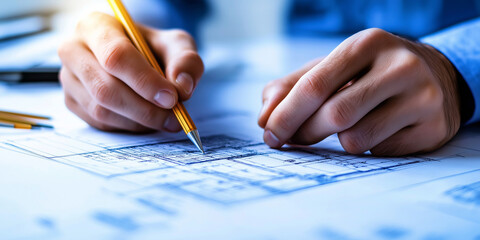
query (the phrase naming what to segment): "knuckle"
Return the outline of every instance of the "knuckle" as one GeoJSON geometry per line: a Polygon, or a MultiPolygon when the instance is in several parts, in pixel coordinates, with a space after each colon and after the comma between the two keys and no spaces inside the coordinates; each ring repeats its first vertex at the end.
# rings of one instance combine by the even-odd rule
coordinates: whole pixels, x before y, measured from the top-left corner
{"type": "Polygon", "coordinates": [[[192,61],[200,61],[200,62],[202,61],[199,55],[196,51],[192,50],[187,50],[183,52],[182,57],[192,61]]]}
{"type": "Polygon", "coordinates": [[[266,84],[263,90],[262,95],[265,96],[269,95],[270,93],[271,92],[277,89],[283,88],[282,87],[283,83],[282,83],[281,79],[277,79],[272,81],[271,81],[266,84]]]}
{"type": "Polygon", "coordinates": [[[353,46],[349,50],[353,52],[357,51],[359,52],[363,49],[374,49],[381,48],[383,43],[384,44],[388,42],[393,39],[391,34],[381,29],[377,28],[371,28],[359,32],[352,37],[353,39],[351,46],[353,46]]]}
{"type": "Polygon", "coordinates": [[[158,123],[158,118],[156,117],[156,113],[154,110],[151,110],[147,111],[143,111],[143,112],[139,114],[139,120],[138,120],[142,125],[151,126],[156,126],[158,123]]]}
{"type": "Polygon", "coordinates": [[[395,61],[400,64],[397,67],[396,71],[403,74],[408,73],[414,75],[412,76],[416,76],[420,75],[421,66],[423,65],[422,59],[414,53],[409,51],[403,51],[399,53],[398,57],[398,61],[395,61]]]}
{"type": "Polygon", "coordinates": [[[152,79],[151,73],[149,72],[139,72],[135,79],[132,82],[132,88],[141,93],[142,92],[146,90],[149,90],[153,85],[154,81],[151,81],[152,79]]]}
{"type": "Polygon", "coordinates": [[[187,32],[183,30],[179,29],[173,29],[169,31],[169,32],[173,38],[180,40],[188,40],[188,41],[192,40],[192,39],[191,35],[187,32]]]}
{"type": "Polygon", "coordinates": [[[171,29],[173,30],[168,30],[166,37],[167,38],[173,42],[182,43],[187,43],[185,44],[192,46],[196,51],[197,47],[196,44],[192,36],[187,32],[183,30],[179,29],[171,29]]]}
{"type": "MultiPolygon", "coordinates": [[[[366,83],[364,87],[357,89],[353,90],[355,94],[351,97],[350,101],[353,102],[360,103],[362,106],[369,101],[372,97],[372,96],[379,95],[377,94],[383,90],[381,88],[383,85],[388,86],[395,86],[388,77],[384,76],[384,77],[378,79],[374,79],[374,80],[366,83]]],[[[350,110],[354,111],[353,106],[349,108],[351,109],[350,110]]]]}
{"type": "Polygon", "coordinates": [[[268,100],[272,98],[271,89],[266,86],[263,90],[262,93],[261,99],[262,103],[262,106],[266,104],[268,100]]]}
{"type": "Polygon", "coordinates": [[[130,43],[125,39],[117,39],[119,40],[114,40],[112,41],[106,46],[104,51],[100,58],[100,62],[103,68],[109,72],[113,72],[120,67],[120,65],[125,56],[126,53],[129,49],[130,43]]]}
{"type": "Polygon", "coordinates": [[[303,87],[300,90],[305,97],[310,98],[310,100],[316,101],[327,93],[327,89],[328,89],[326,77],[321,74],[310,73],[303,76],[302,76],[300,81],[304,83],[303,87]]]}
{"type": "Polygon", "coordinates": [[[363,30],[361,33],[361,37],[367,41],[372,41],[376,42],[376,41],[385,39],[388,35],[389,36],[391,35],[387,32],[379,28],[368,28],[370,29],[363,30]]]}
{"type": "Polygon", "coordinates": [[[349,109],[351,108],[347,104],[342,101],[339,101],[335,103],[326,103],[324,107],[327,118],[326,121],[334,128],[338,131],[344,130],[345,129],[349,127],[351,119],[351,113],[353,109],[349,109]]]}
{"type": "Polygon", "coordinates": [[[82,57],[78,57],[77,62],[78,67],[80,72],[86,76],[94,76],[98,74],[98,72],[96,68],[92,65],[91,61],[88,60],[88,58],[82,57]]]}
{"type": "Polygon", "coordinates": [[[99,79],[94,80],[91,91],[93,96],[97,103],[101,105],[109,105],[114,101],[115,95],[115,87],[111,81],[107,81],[99,77],[97,78],[99,79]]]}
{"type": "Polygon", "coordinates": [[[90,115],[94,120],[99,121],[105,121],[107,118],[109,114],[109,110],[108,110],[100,105],[94,103],[90,109],[90,115]]]}
{"type": "Polygon", "coordinates": [[[72,112],[75,112],[75,101],[69,96],[65,95],[64,100],[64,102],[67,108],[68,109],[72,112]]]}
{"type": "Polygon", "coordinates": [[[262,91],[262,100],[264,101],[270,97],[272,89],[273,89],[274,85],[274,81],[270,81],[272,82],[267,83],[262,91]]]}

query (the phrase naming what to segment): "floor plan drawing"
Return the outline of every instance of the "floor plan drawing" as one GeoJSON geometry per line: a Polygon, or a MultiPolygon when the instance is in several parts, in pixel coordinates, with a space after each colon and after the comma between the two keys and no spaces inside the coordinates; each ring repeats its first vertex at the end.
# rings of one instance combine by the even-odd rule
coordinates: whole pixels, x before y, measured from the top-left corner
{"type": "Polygon", "coordinates": [[[224,204],[228,204],[263,197],[267,197],[322,185],[351,178],[391,171],[397,168],[421,163],[432,159],[417,157],[393,158],[376,158],[369,155],[357,156],[329,149],[288,147],[282,150],[271,149],[263,143],[224,135],[212,135],[203,138],[207,154],[202,154],[187,140],[150,143],[138,145],[112,148],[100,147],[76,140],[57,134],[54,140],[31,146],[28,139],[19,139],[14,142],[15,146],[30,151],[43,157],[75,167],[110,179],[115,178],[131,182],[143,187],[155,186],[186,193],[204,199],[224,204]],[[64,147],[54,150],[52,145],[59,146],[60,141],[64,147]]]}

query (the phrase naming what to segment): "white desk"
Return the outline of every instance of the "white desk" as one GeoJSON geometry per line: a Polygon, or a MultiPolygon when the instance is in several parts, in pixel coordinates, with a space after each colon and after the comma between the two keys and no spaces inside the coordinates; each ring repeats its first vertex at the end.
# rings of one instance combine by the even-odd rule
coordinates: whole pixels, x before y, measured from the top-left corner
{"type": "Polygon", "coordinates": [[[210,49],[204,54],[208,71],[193,98],[186,105],[201,132],[210,155],[198,156],[188,150],[192,147],[182,134],[131,135],[99,132],[89,127],[65,109],[60,86],[53,84],[5,86],[0,87],[0,108],[53,115],[56,129],[52,131],[27,131],[0,129],[0,235],[2,239],[480,239],[480,129],[477,125],[466,129],[447,146],[429,155],[405,158],[379,159],[368,156],[352,156],[342,152],[334,137],[312,148],[282,151],[270,150],[261,143],[262,131],[256,125],[256,116],[260,107],[260,94],[265,82],[294,70],[308,60],[328,53],[341,39],[298,40],[262,41],[210,49]]]}

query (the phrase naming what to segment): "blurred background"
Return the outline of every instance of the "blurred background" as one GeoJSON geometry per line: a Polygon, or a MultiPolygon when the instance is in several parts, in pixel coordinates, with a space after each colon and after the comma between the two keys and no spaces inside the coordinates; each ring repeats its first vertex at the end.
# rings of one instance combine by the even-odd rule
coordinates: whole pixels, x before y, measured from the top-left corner
{"type": "MultiPolygon", "coordinates": [[[[243,0],[239,1],[219,0],[123,0],[129,11],[136,21],[157,28],[181,28],[191,33],[198,42],[200,47],[224,44],[232,44],[259,40],[299,37],[315,38],[329,36],[347,36],[365,28],[378,27],[399,35],[413,39],[420,37],[459,22],[478,17],[480,12],[480,0],[306,0],[243,0]]],[[[62,38],[72,34],[78,21],[92,11],[101,11],[112,14],[106,0],[14,0],[0,0],[0,79],[13,81],[19,79],[18,75],[12,74],[27,69],[33,72],[50,72],[49,77],[55,77],[60,63],[56,54],[56,50],[62,38]]]]}
{"type": "MultiPolygon", "coordinates": [[[[273,37],[286,33],[296,35],[302,34],[311,35],[322,33],[334,34],[339,33],[352,33],[365,28],[374,27],[379,27],[392,32],[413,37],[418,37],[463,20],[469,19],[477,16],[480,11],[480,0],[387,0],[383,1],[373,0],[247,0],[238,1],[217,0],[123,0],[136,20],[151,26],[166,28],[176,27],[185,29],[192,33],[200,42],[231,41],[240,41],[245,39],[273,37]]],[[[92,0],[77,1],[73,0],[0,0],[0,23],[13,18],[35,15],[43,17],[48,23],[49,27],[67,32],[72,30],[79,18],[87,12],[96,11],[110,12],[106,1],[92,0]]],[[[8,29],[0,27],[0,37],[7,34],[8,29]]]]}
{"type": "MultiPolygon", "coordinates": [[[[254,38],[273,37],[283,33],[285,29],[285,20],[288,6],[291,0],[245,0],[239,1],[209,0],[205,1],[197,0],[189,1],[123,0],[127,7],[137,21],[156,27],[179,27],[191,31],[200,42],[220,41],[235,41],[254,38]],[[195,12],[190,20],[197,23],[186,23],[184,12],[178,12],[178,5],[179,1],[186,5],[187,12],[195,12]]],[[[106,1],[90,0],[77,1],[71,0],[14,0],[0,0],[0,36],[20,34],[19,30],[24,30],[24,34],[31,32],[52,29],[67,34],[73,31],[77,21],[90,12],[95,11],[111,12],[106,1]],[[28,22],[31,26],[19,25],[10,29],[2,26],[2,23],[9,23],[15,20],[33,16],[40,17],[28,22]]]]}
{"type": "MultiPolygon", "coordinates": [[[[56,50],[63,39],[73,34],[77,22],[93,11],[99,11],[113,14],[106,0],[84,0],[80,1],[72,0],[0,0],[0,81],[13,83],[18,82],[44,80],[56,82],[59,68],[61,64],[57,55],[56,50]]],[[[290,0],[248,0],[236,1],[214,0],[122,0],[136,21],[156,28],[179,28],[187,30],[195,37],[200,48],[206,45],[215,45],[223,43],[241,42],[256,39],[275,38],[286,31],[285,21],[290,0]]]]}

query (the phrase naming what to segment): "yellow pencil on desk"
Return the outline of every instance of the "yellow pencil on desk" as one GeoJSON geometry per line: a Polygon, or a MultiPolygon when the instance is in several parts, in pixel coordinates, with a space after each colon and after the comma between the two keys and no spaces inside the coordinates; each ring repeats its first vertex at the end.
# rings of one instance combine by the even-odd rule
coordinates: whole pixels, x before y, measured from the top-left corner
{"type": "MultiPolygon", "coordinates": [[[[155,70],[162,74],[160,75],[165,76],[160,66],[156,60],[154,55],[148,46],[144,38],[140,33],[136,27],[132,19],[121,1],[122,0],[108,0],[109,3],[117,19],[117,20],[121,22],[124,28],[130,39],[135,46],[149,62],[155,70]]],[[[199,134],[197,129],[191,118],[182,103],[178,102],[173,108],[175,115],[183,129],[189,138],[202,153],[205,153],[203,148],[199,134]]]]}
{"type": "Polygon", "coordinates": [[[34,115],[22,113],[10,112],[4,111],[0,111],[0,127],[7,127],[21,129],[45,128],[53,128],[53,126],[45,123],[46,121],[50,120],[50,117],[44,116],[34,115]]]}
{"type": "Polygon", "coordinates": [[[0,111],[0,119],[3,116],[7,115],[8,116],[16,116],[30,118],[42,120],[50,120],[51,118],[47,116],[34,115],[30,114],[22,113],[12,112],[4,111],[0,111]]]}
{"type": "Polygon", "coordinates": [[[21,123],[13,122],[8,121],[0,120],[0,127],[14,128],[21,129],[32,129],[32,125],[30,124],[21,123]]]}

